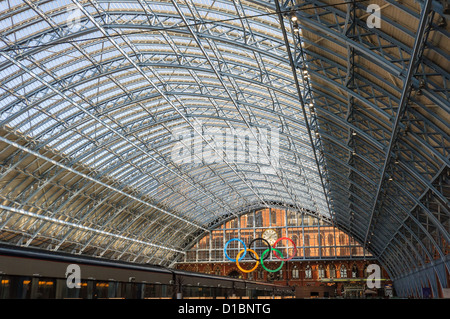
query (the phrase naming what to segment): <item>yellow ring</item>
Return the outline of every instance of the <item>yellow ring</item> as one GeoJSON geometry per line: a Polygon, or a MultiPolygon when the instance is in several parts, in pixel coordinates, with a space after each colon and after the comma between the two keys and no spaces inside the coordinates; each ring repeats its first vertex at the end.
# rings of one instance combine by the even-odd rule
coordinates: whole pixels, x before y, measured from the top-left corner
{"type": "MultiPolygon", "coordinates": [[[[246,270],[240,267],[239,262],[239,260],[238,262],[240,255],[245,251],[244,249],[240,251],[236,257],[236,264],[239,270],[240,270],[245,273],[248,273],[253,271],[258,267],[259,263],[259,261],[257,261],[255,265],[252,269],[248,270],[246,270]]],[[[252,252],[256,257],[256,259],[259,259],[259,257],[255,251],[251,249],[247,249],[248,252],[252,252]]]]}

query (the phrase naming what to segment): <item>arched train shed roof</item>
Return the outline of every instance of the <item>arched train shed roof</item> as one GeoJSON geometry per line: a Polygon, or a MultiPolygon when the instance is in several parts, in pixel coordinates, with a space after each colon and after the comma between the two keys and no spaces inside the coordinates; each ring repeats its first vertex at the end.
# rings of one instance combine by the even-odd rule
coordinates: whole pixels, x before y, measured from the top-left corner
{"type": "Polygon", "coordinates": [[[173,264],[189,244],[228,219],[258,207],[284,206],[322,218],[348,232],[375,255],[389,272],[400,294],[407,294],[428,281],[436,291],[436,277],[443,288],[447,283],[449,240],[449,49],[448,4],[441,1],[313,1],[235,0],[109,1],[105,0],[67,1],[9,1],[0,2],[0,240],[5,243],[167,266],[173,264]],[[374,4],[381,11],[371,12],[374,4]]]}

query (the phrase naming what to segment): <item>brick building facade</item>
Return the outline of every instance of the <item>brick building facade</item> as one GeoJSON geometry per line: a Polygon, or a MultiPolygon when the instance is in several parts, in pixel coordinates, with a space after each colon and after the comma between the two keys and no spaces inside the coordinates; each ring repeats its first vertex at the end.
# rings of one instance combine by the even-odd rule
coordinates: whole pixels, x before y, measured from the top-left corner
{"type": "MultiPolygon", "coordinates": [[[[184,259],[177,262],[177,268],[196,272],[241,278],[247,280],[264,281],[289,285],[296,288],[296,296],[301,297],[325,297],[330,296],[361,297],[374,292],[366,291],[366,267],[371,264],[377,264],[375,258],[367,251],[352,237],[323,219],[316,218],[307,213],[300,214],[288,209],[266,208],[252,211],[237,218],[228,221],[199,239],[186,253],[184,259]],[[248,273],[242,271],[235,262],[230,262],[228,258],[235,259],[244,248],[244,244],[247,249],[254,249],[259,256],[268,246],[275,247],[285,256],[293,259],[285,263],[279,271],[273,273],[265,270],[260,264],[254,271],[248,273]],[[274,242],[263,241],[267,230],[274,236],[274,242]]],[[[389,276],[380,265],[381,288],[376,292],[384,296],[384,285],[390,285],[389,276]]],[[[243,270],[248,270],[255,266],[255,261],[251,260],[248,255],[239,263],[243,270]]],[[[279,267],[281,262],[273,257],[265,265],[270,271],[279,267]]]]}

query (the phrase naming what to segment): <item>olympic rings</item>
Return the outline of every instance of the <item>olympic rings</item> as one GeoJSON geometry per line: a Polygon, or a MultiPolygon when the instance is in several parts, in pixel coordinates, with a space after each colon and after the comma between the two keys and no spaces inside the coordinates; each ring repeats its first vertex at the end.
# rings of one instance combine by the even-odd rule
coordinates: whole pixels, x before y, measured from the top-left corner
{"type": "MultiPolygon", "coordinates": [[[[263,258],[266,253],[270,252],[270,249],[266,249],[261,256],[261,265],[266,271],[271,272],[278,272],[282,267],[284,263],[284,261],[282,261],[280,265],[277,269],[271,270],[265,267],[264,263],[263,262],[264,258],[263,258]]],[[[274,251],[279,253],[282,257],[284,257],[281,252],[277,249],[273,248],[274,251]]]]}
{"type": "Polygon", "coordinates": [[[245,244],[242,240],[237,238],[233,238],[227,241],[224,247],[224,253],[227,258],[228,259],[233,262],[236,262],[238,269],[245,273],[253,272],[258,266],[261,262],[261,265],[266,271],[271,272],[278,272],[282,267],[285,261],[289,261],[296,255],[297,249],[295,243],[292,239],[285,237],[281,237],[274,242],[273,246],[266,240],[262,238],[258,238],[254,239],[250,242],[250,247],[255,241],[260,240],[266,243],[268,248],[262,253],[260,257],[258,255],[253,249],[247,248],[245,244]],[[292,256],[285,258],[280,250],[276,249],[275,247],[281,240],[287,240],[291,242],[294,248],[292,256]],[[241,243],[244,248],[237,254],[236,259],[230,258],[227,253],[227,248],[230,242],[237,241],[241,243]],[[280,265],[277,269],[271,270],[264,266],[264,261],[267,255],[268,257],[273,249],[274,255],[277,259],[281,261],[280,265]],[[241,267],[239,263],[244,257],[248,251],[252,259],[256,261],[255,265],[252,269],[246,270],[241,267]],[[253,257],[256,256],[256,258],[253,257]]]}
{"type": "Polygon", "coordinates": [[[286,240],[290,241],[293,245],[294,246],[294,250],[292,256],[288,258],[285,259],[281,258],[278,257],[276,252],[274,253],[275,257],[282,261],[288,261],[292,259],[296,254],[297,250],[297,248],[293,240],[289,238],[285,237],[280,237],[282,238],[277,239],[273,245],[274,248],[281,240],[286,240]]]}
{"type": "MultiPolygon", "coordinates": [[[[257,261],[257,262],[253,268],[249,270],[246,270],[242,268],[241,267],[239,264],[239,257],[241,254],[241,253],[246,250],[242,250],[241,250],[236,257],[237,261],[236,260],[236,264],[238,268],[238,269],[245,273],[248,273],[254,271],[258,267],[259,261],[257,261]]],[[[250,249],[247,249],[247,251],[251,252],[255,254],[256,258],[259,258],[257,254],[254,250],[250,249]]]]}
{"type": "Polygon", "coordinates": [[[247,250],[245,243],[240,239],[236,238],[231,238],[233,239],[228,240],[226,244],[225,243],[224,251],[225,255],[229,260],[233,262],[237,262],[237,259],[233,259],[229,257],[226,251],[229,243],[233,241],[237,241],[241,243],[243,243],[242,244],[244,248],[244,253],[242,257],[239,260],[243,259],[246,254],[247,250]]]}
{"type": "MultiPolygon", "coordinates": [[[[251,248],[253,243],[256,241],[261,240],[265,242],[269,250],[269,253],[272,249],[272,248],[270,244],[266,239],[262,238],[256,238],[252,240],[249,245],[249,248],[251,248]]],[[[254,258],[252,254],[250,254],[250,256],[253,260],[258,261],[258,258],[254,258]]],[[[271,254],[266,255],[268,256],[271,254]]]]}

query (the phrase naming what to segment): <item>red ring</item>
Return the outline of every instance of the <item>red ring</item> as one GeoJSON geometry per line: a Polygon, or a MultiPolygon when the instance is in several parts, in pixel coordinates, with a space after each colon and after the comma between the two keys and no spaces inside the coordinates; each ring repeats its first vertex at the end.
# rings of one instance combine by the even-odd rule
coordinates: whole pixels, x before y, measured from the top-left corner
{"type": "Polygon", "coordinates": [[[292,259],[296,254],[297,250],[297,248],[293,240],[289,238],[285,237],[280,237],[282,238],[277,239],[272,246],[274,248],[276,248],[275,247],[279,241],[283,240],[287,240],[291,242],[293,244],[294,248],[294,252],[292,256],[288,258],[282,259],[284,258],[279,258],[279,257],[274,249],[274,252],[274,254],[276,258],[282,261],[288,261],[292,259]]]}

